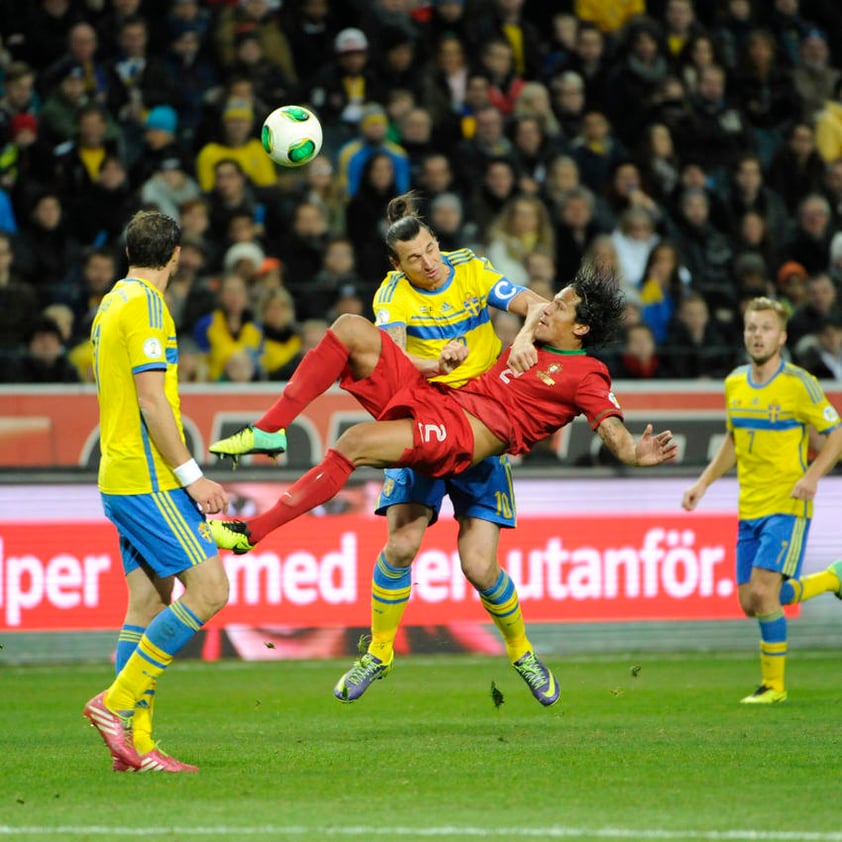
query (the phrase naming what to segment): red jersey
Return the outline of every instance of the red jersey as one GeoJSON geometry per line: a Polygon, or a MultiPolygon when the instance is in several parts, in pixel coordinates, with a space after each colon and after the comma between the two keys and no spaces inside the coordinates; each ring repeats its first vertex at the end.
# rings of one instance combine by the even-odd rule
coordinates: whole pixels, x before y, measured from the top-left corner
{"type": "Polygon", "coordinates": [[[579,414],[583,413],[594,430],[608,415],[622,417],[622,411],[612,391],[610,376],[606,367],[601,361],[587,355],[585,351],[565,351],[538,345],[538,363],[520,375],[508,368],[508,348],[500,357],[495,365],[481,376],[469,381],[459,389],[449,390],[447,394],[464,409],[479,419],[501,440],[507,443],[507,452],[513,454],[527,453],[533,446],[573,420],[579,414]]]}

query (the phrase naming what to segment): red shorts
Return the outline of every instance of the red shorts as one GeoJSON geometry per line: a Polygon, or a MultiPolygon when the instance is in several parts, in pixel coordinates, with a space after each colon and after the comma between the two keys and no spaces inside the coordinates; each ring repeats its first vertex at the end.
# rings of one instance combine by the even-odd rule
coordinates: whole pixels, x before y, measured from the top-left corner
{"type": "Polygon", "coordinates": [[[420,373],[407,356],[386,333],[382,333],[381,354],[374,371],[370,377],[355,380],[347,367],[338,384],[358,400],[362,406],[378,420],[394,420],[408,417],[414,420],[414,445],[403,453],[401,460],[395,467],[410,467],[431,476],[442,477],[461,472],[469,467],[473,461],[474,436],[467,416],[450,394],[450,388],[431,383],[420,373]]]}

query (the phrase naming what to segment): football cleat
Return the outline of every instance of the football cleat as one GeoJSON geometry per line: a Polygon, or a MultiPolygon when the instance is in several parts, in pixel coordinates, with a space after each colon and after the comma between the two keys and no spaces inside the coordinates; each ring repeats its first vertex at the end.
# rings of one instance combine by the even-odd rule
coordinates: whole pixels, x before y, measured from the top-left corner
{"type": "Polygon", "coordinates": [[[139,756],[141,765],[137,769],[128,765],[118,758],[114,758],[112,769],[116,772],[162,772],[177,773],[181,772],[194,773],[199,771],[198,767],[178,760],[164,752],[156,746],[153,750],[139,756]]]}
{"type": "Polygon", "coordinates": [[[229,521],[221,520],[208,520],[212,536],[218,548],[231,550],[236,554],[241,555],[253,550],[255,545],[250,542],[251,535],[246,522],[234,520],[229,521]]]}
{"type": "Polygon", "coordinates": [[[742,704],[773,704],[785,702],[787,698],[787,691],[778,691],[763,684],[761,684],[754,693],[740,700],[742,704]]]}
{"type": "Polygon", "coordinates": [[[839,588],[833,593],[837,598],[842,600],[842,559],[839,559],[828,566],[827,571],[834,574],[840,582],[839,588]]]}
{"type": "Polygon", "coordinates": [[[141,768],[141,758],[134,746],[133,741],[131,716],[123,716],[110,710],[104,703],[105,690],[87,702],[82,713],[90,722],[91,726],[98,730],[115,761],[119,760],[127,766],[136,769],[141,768]]]}
{"type": "Polygon", "coordinates": [[[528,685],[535,699],[545,706],[551,706],[558,701],[560,693],[558,681],[554,675],[531,650],[512,664],[513,667],[528,685]]]}
{"type": "Polygon", "coordinates": [[[351,669],[342,676],[334,687],[334,695],[339,701],[346,702],[355,701],[363,695],[373,681],[382,679],[392,670],[393,658],[386,663],[369,653],[365,653],[359,660],[355,661],[351,669]]]}
{"type": "Polygon", "coordinates": [[[273,433],[264,431],[252,425],[247,425],[231,435],[215,442],[210,445],[209,450],[220,458],[230,457],[235,467],[241,455],[260,454],[275,457],[285,452],[287,448],[287,437],[283,429],[273,433]]]}

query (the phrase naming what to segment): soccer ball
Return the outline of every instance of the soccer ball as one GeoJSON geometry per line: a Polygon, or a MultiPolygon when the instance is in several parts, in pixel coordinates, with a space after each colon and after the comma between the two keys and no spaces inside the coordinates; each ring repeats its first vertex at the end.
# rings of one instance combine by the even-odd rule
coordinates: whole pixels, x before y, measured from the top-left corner
{"type": "Polygon", "coordinates": [[[267,153],[277,164],[287,167],[297,167],[306,164],[315,158],[321,149],[323,137],[321,125],[316,115],[303,106],[287,105],[275,109],[265,118],[262,128],[261,137],[262,145],[267,153]]]}

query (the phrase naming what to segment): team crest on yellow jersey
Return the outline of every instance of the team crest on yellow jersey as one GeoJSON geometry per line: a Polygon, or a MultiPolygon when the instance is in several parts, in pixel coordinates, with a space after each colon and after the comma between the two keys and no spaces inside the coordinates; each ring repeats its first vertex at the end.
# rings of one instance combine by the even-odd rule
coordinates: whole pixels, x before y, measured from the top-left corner
{"type": "Polygon", "coordinates": [[[535,375],[546,385],[550,386],[555,385],[556,382],[551,375],[558,373],[562,368],[562,364],[554,363],[547,367],[547,371],[538,370],[535,375]]]}
{"type": "Polygon", "coordinates": [[[386,477],[384,481],[382,492],[383,496],[389,497],[393,493],[394,489],[395,483],[394,479],[390,477],[386,477]]]}

